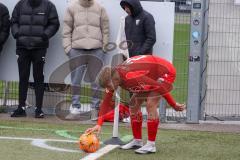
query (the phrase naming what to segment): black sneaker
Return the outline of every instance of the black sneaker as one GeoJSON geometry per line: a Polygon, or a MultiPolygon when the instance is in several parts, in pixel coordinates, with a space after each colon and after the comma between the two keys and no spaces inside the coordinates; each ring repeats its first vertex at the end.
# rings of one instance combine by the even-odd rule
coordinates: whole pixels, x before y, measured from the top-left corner
{"type": "Polygon", "coordinates": [[[13,113],[12,111],[11,117],[26,117],[26,115],[25,108],[23,107],[18,107],[16,110],[15,109],[13,113]]]}
{"type": "Polygon", "coordinates": [[[44,114],[42,110],[40,109],[41,110],[37,109],[35,111],[35,118],[44,118],[44,114]]]}

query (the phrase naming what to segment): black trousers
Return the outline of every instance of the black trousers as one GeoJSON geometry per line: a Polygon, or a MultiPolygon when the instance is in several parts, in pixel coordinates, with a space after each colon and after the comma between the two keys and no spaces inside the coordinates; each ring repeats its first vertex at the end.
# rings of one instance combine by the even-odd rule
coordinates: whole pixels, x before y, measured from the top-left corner
{"type": "Polygon", "coordinates": [[[23,49],[17,49],[18,60],[19,78],[19,107],[26,106],[25,102],[27,97],[27,93],[29,80],[31,65],[32,63],[33,67],[33,70],[34,86],[36,98],[36,105],[37,109],[41,109],[42,107],[44,92],[44,67],[45,61],[46,49],[35,49],[31,50],[23,49]]]}

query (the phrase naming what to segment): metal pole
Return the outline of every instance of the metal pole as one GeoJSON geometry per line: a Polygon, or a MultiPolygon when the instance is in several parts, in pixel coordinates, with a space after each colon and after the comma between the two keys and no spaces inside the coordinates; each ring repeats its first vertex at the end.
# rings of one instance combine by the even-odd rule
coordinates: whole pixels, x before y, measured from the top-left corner
{"type": "Polygon", "coordinates": [[[9,93],[9,82],[8,81],[4,81],[5,85],[4,89],[3,102],[3,106],[7,106],[7,97],[9,93]]]}
{"type": "Polygon", "coordinates": [[[208,58],[207,54],[208,48],[208,42],[209,26],[208,22],[209,8],[209,0],[206,0],[205,4],[204,17],[204,23],[203,40],[202,55],[203,57],[201,69],[202,69],[201,74],[201,83],[202,89],[200,103],[201,110],[200,111],[200,119],[204,120],[205,115],[204,110],[205,112],[205,102],[207,90],[207,79],[206,81],[207,75],[207,66],[208,58]]]}
{"type": "Polygon", "coordinates": [[[188,92],[187,113],[187,123],[199,123],[199,122],[201,115],[201,105],[202,85],[202,72],[203,60],[206,54],[203,49],[204,45],[204,34],[205,26],[204,15],[206,8],[206,0],[192,0],[191,24],[190,50],[189,61],[189,71],[188,88],[188,92]]]}
{"type": "Polygon", "coordinates": [[[161,99],[159,107],[159,114],[160,120],[162,123],[166,122],[167,119],[166,114],[166,101],[163,99],[161,99]]]}

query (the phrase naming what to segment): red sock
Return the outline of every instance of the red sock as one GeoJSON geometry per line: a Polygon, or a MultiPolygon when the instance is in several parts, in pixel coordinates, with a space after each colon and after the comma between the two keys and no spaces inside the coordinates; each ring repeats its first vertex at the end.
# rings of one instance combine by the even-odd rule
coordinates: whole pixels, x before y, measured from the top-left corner
{"type": "Polygon", "coordinates": [[[142,139],[142,113],[140,112],[135,115],[131,115],[131,123],[132,131],[134,139],[142,139]]]}
{"type": "Polygon", "coordinates": [[[151,141],[155,141],[158,129],[159,121],[159,119],[154,119],[156,120],[148,120],[147,122],[148,136],[148,140],[151,141]]]}

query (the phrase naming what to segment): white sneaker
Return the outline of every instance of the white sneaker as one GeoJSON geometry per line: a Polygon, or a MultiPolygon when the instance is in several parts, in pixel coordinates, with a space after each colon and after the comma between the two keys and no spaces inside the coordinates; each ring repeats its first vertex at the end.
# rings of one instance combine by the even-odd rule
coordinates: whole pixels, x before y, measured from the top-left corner
{"type": "Polygon", "coordinates": [[[94,121],[98,120],[98,116],[99,110],[97,109],[92,109],[91,112],[91,120],[94,121]]]}
{"type": "Polygon", "coordinates": [[[137,153],[141,154],[154,153],[156,152],[156,149],[155,142],[147,141],[147,143],[143,146],[140,148],[134,151],[137,153]]]}
{"type": "Polygon", "coordinates": [[[127,150],[130,149],[135,149],[143,146],[143,141],[140,139],[135,139],[133,140],[127,144],[122,146],[121,145],[121,149],[127,150]]]}
{"type": "Polygon", "coordinates": [[[81,108],[77,108],[72,106],[72,103],[70,106],[70,113],[73,114],[80,114],[81,112],[81,108]]]}
{"type": "Polygon", "coordinates": [[[124,123],[130,123],[130,117],[126,117],[128,118],[123,118],[122,121],[124,123]]]}

